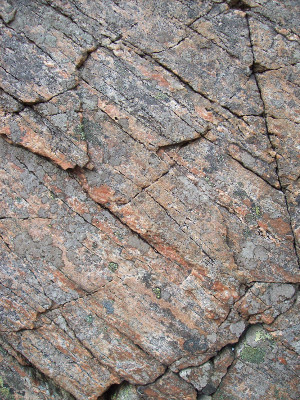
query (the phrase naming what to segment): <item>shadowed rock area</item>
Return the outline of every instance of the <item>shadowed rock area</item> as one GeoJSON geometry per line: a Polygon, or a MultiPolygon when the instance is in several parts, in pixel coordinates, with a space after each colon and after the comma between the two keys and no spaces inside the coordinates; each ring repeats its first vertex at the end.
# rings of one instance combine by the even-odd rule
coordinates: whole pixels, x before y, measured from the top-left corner
{"type": "Polygon", "coordinates": [[[299,77],[300,57],[299,0],[131,0],[1,0],[0,5],[0,393],[0,400],[266,400],[300,399],[299,372],[300,335],[299,314],[300,194],[299,77]]]}

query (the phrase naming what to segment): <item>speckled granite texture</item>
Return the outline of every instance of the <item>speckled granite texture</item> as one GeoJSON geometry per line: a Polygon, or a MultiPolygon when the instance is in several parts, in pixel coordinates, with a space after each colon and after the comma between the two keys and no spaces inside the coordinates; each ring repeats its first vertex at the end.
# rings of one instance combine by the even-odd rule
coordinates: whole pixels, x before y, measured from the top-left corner
{"type": "Polygon", "coordinates": [[[300,145],[299,128],[300,0],[94,0],[0,0],[0,398],[4,400],[277,400],[299,400],[299,263],[300,145]]]}

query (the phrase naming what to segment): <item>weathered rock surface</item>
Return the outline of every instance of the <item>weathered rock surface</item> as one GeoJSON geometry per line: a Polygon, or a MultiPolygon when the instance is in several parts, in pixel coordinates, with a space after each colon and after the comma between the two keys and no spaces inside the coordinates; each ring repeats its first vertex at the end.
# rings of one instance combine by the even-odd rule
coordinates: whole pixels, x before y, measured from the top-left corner
{"type": "Polygon", "coordinates": [[[299,254],[300,249],[299,190],[299,69],[300,61],[299,2],[273,0],[137,1],[3,0],[0,5],[0,322],[0,397],[4,399],[126,400],[151,399],[299,399],[299,254]]]}

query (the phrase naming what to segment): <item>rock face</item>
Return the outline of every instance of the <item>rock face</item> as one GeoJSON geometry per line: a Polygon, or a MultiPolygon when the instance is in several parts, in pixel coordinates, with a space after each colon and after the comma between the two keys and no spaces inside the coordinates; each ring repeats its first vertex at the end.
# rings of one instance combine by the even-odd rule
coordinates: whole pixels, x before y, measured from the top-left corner
{"type": "Polygon", "coordinates": [[[298,0],[228,0],[170,1],[2,0],[0,6],[0,170],[1,197],[0,218],[0,399],[128,400],[149,399],[181,400],[296,399],[300,397],[299,378],[299,277],[300,232],[299,207],[300,201],[299,122],[300,9],[298,0]]]}

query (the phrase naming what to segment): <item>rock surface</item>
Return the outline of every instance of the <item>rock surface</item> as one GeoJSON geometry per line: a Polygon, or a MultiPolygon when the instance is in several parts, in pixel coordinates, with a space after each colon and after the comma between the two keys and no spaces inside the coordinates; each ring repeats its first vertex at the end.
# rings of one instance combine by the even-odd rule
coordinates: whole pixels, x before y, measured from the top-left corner
{"type": "Polygon", "coordinates": [[[145,1],[3,0],[0,5],[0,298],[0,397],[6,400],[72,399],[85,400],[191,399],[296,399],[300,397],[299,378],[299,310],[300,198],[299,85],[300,41],[298,23],[300,12],[298,0],[261,0],[145,1]]]}

